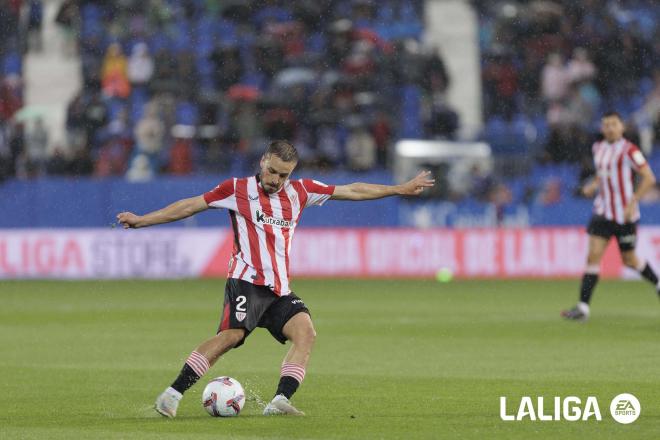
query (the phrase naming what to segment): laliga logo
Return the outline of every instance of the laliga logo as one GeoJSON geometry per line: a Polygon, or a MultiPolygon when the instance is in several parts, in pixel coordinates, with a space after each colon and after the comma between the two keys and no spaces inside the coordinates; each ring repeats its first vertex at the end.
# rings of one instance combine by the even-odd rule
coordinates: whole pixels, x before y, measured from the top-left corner
{"type": "Polygon", "coordinates": [[[523,396],[516,415],[511,414],[507,414],[506,401],[506,397],[500,397],[500,416],[503,421],[520,421],[526,418],[533,421],[554,421],[565,420],[569,421],[586,420],[593,416],[597,420],[601,422],[602,418],[598,404],[597,399],[592,396],[587,397],[583,410],[581,406],[581,399],[574,396],[570,396],[563,399],[560,397],[554,397],[554,407],[552,413],[547,413],[544,404],[544,399],[541,395],[537,399],[537,406],[535,407],[532,398],[527,396],[523,396]]]}
{"type": "MultiPolygon", "coordinates": [[[[503,395],[500,399],[500,418],[504,421],[521,421],[527,418],[532,421],[558,421],[562,420],[571,421],[586,421],[593,417],[598,421],[602,420],[600,409],[596,397],[588,396],[583,406],[580,398],[573,396],[569,396],[565,398],[554,397],[554,406],[546,410],[543,396],[537,397],[536,406],[531,397],[527,396],[522,397],[516,414],[509,414],[507,410],[507,400],[503,395]]],[[[624,424],[632,423],[640,416],[641,406],[638,399],[634,395],[627,393],[617,395],[611,402],[609,411],[616,422],[624,424]]]]}

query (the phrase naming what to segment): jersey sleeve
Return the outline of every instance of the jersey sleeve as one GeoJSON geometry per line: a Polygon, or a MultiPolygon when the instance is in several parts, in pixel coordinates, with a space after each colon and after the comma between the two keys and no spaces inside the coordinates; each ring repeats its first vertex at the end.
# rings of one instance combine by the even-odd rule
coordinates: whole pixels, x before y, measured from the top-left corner
{"type": "Polygon", "coordinates": [[[648,165],[648,164],[643,154],[637,146],[631,143],[628,149],[627,154],[631,162],[632,167],[636,171],[638,171],[648,165]]]}
{"type": "Polygon", "coordinates": [[[301,179],[301,182],[307,194],[307,199],[304,207],[315,205],[323,205],[332,195],[335,189],[335,185],[327,185],[316,180],[308,179],[301,179]]]}
{"type": "Polygon", "coordinates": [[[236,210],[235,183],[235,179],[227,179],[214,188],[203,195],[205,201],[210,208],[223,208],[232,210],[236,210]]]}

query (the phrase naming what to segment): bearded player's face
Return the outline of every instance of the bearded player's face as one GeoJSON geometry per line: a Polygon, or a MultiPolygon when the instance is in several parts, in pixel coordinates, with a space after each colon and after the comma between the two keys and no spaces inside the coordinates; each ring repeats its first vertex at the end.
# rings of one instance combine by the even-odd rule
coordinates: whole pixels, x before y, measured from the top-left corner
{"type": "Polygon", "coordinates": [[[602,119],[601,124],[601,131],[606,140],[611,143],[616,141],[620,139],[623,135],[625,128],[623,123],[619,117],[615,116],[607,116],[602,119]]]}
{"type": "Polygon", "coordinates": [[[260,178],[263,189],[270,194],[274,193],[280,190],[293,171],[297,164],[297,162],[285,162],[277,156],[270,154],[272,155],[263,156],[260,162],[261,171],[260,174],[260,178]]]}

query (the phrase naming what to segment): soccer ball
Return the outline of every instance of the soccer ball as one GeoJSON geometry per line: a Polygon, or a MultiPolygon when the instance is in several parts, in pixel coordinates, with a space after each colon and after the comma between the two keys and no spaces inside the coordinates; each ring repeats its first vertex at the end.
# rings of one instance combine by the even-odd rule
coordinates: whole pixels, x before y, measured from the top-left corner
{"type": "Polygon", "coordinates": [[[243,387],[237,380],[226,376],[214,378],[205,388],[202,395],[202,402],[205,409],[211,416],[220,417],[228,417],[237,416],[242,409],[245,403],[245,393],[243,387]]]}

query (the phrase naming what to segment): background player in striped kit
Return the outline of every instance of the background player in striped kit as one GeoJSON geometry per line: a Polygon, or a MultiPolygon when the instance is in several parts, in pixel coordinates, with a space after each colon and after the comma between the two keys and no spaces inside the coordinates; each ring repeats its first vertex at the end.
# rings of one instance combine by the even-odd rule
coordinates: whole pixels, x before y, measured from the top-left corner
{"type": "Polygon", "coordinates": [[[590,299],[598,280],[601,261],[611,236],[616,238],[623,262],[627,267],[637,270],[642,276],[656,287],[656,291],[660,294],[657,275],[647,262],[637,257],[635,250],[637,235],[637,223],[640,217],[638,204],[642,196],[655,185],[656,179],[646,160],[638,147],[623,137],[625,127],[620,115],[615,112],[609,112],[602,117],[601,130],[604,139],[594,144],[592,148],[596,173],[596,177],[583,188],[583,194],[588,197],[596,196],[594,203],[594,213],[588,226],[589,246],[586,269],[581,282],[579,302],[573,309],[562,311],[562,316],[571,320],[586,321],[590,315],[590,299]],[[635,173],[641,177],[636,189],[634,183],[635,173]]]}
{"type": "Polygon", "coordinates": [[[297,164],[298,156],[295,147],[286,141],[275,141],[268,146],[260,162],[260,172],[253,177],[228,179],[206,194],[176,202],[160,210],[141,216],[128,212],[120,213],[117,217],[124,228],[139,228],[179,220],[210,208],[224,208],[228,210],[234,235],[234,247],[230,261],[223,308],[217,334],[202,343],[190,354],[177,378],[156,400],[155,409],[165,417],[175,417],[183,393],[199,380],[224,353],[243,344],[247,336],[257,327],[267,328],[276,340],[284,344],[288,339],[292,344],[280,368],[280,381],[274,398],[264,409],[264,415],[286,414],[303,415],[289,401],[305,377],[306,368],[316,336],[309,311],[302,300],[289,289],[289,253],[295,228],[304,209],[309,206],[323,204],[327,199],[348,200],[371,200],[394,195],[415,196],[434,184],[429,172],[421,172],[413,179],[401,185],[382,185],[359,183],[339,186],[327,185],[311,179],[289,180],[290,176],[297,164]]]}

